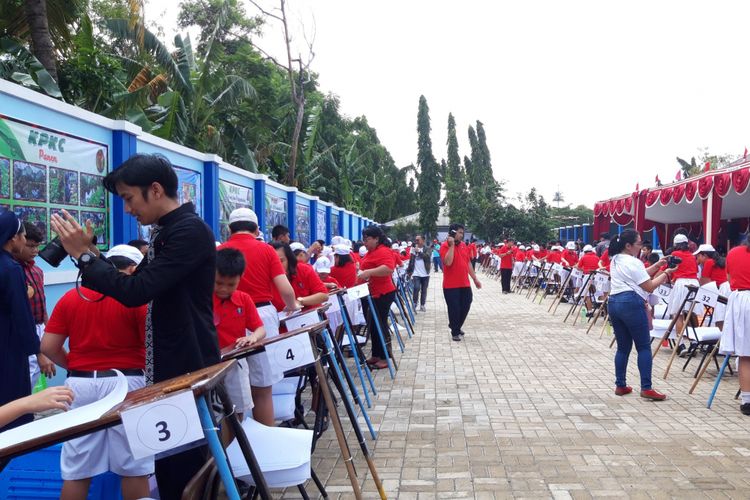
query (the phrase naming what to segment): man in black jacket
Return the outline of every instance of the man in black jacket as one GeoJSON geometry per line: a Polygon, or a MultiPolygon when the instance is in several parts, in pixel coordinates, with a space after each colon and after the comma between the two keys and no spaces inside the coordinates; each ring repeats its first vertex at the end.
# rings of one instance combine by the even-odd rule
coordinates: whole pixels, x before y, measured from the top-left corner
{"type": "Polygon", "coordinates": [[[430,271],[432,248],[425,246],[425,241],[423,236],[419,235],[415,239],[415,245],[411,251],[409,263],[407,269],[407,274],[412,279],[413,289],[413,302],[415,312],[419,303],[421,311],[426,311],[426,300],[427,292],[430,276],[430,271]]]}
{"type": "MultiPolygon", "coordinates": [[[[169,161],[160,155],[138,155],[132,157],[104,178],[105,189],[123,198],[126,212],[133,216],[143,225],[154,225],[147,255],[132,277],[121,273],[102,258],[97,258],[98,251],[91,244],[92,236],[89,226],[85,230],[65,211],[64,218],[54,214],[51,222],[65,249],[77,262],[82,272],[82,285],[116,299],[124,305],[132,307],[148,304],[146,324],[146,383],[160,382],[220,362],[217,337],[213,321],[212,294],[215,275],[215,240],[212,231],[198,216],[192,203],[180,205],[177,195],[177,176],[169,161]]],[[[186,484],[206,461],[207,451],[205,446],[156,461],[156,472],[160,495],[163,500],[179,499],[186,484]]]]}

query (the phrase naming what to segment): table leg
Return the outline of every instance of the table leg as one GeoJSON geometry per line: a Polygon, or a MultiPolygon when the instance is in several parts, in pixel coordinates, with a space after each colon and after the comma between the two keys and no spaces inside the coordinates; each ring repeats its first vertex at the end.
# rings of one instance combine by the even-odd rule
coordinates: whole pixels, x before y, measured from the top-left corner
{"type": "Polygon", "coordinates": [[[219,473],[226,490],[227,497],[231,500],[240,500],[240,495],[227,458],[226,453],[221,443],[216,426],[206,401],[207,394],[196,399],[199,417],[211,452],[214,458],[219,473]]]}

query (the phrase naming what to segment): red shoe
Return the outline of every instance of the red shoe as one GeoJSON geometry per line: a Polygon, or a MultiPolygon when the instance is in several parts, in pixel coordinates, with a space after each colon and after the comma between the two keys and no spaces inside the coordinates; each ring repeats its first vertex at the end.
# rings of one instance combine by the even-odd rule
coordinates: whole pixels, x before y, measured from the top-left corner
{"type": "Polygon", "coordinates": [[[660,393],[653,389],[646,390],[641,390],[640,395],[643,398],[649,399],[654,401],[658,401],[667,400],[667,395],[660,393]]]}
{"type": "Polygon", "coordinates": [[[366,360],[366,364],[371,365],[375,364],[380,361],[380,358],[374,356],[366,360]]]}
{"type": "Polygon", "coordinates": [[[615,390],[615,394],[618,396],[623,396],[631,393],[633,389],[629,386],[619,387],[618,385],[615,390]]]}
{"type": "Polygon", "coordinates": [[[388,368],[388,365],[386,360],[381,359],[375,363],[369,366],[373,369],[384,369],[388,368]]]}

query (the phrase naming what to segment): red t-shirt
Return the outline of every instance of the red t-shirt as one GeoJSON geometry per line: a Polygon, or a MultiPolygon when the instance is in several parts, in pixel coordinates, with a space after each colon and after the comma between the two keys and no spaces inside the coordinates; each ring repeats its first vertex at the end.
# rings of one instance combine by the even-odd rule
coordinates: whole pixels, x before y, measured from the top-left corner
{"type": "Polygon", "coordinates": [[[690,279],[697,279],[697,274],[698,270],[696,258],[690,251],[682,250],[675,250],[671,255],[682,259],[682,262],[677,267],[671,278],[673,282],[679,279],[685,278],[690,279]]]}
{"type": "Polygon", "coordinates": [[[599,267],[599,258],[595,252],[586,252],[579,260],[576,266],[583,270],[584,273],[588,273],[597,270],[599,267]]]}
{"type": "Polygon", "coordinates": [[[470,258],[473,259],[477,257],[477,248],[475,243],[471,243],[468,245],[468,249],[470,253],[470,258]]]}
{"type": "Polygon", "coordinates": [[[732,290],[746,290],[750,289],[750,251],[748,251],[748,247],[744,245],[740,245],[730,250],[727,255],[726,264],[726,271],[730,277],[730,286],[732,290]]]}
{"type": "Polygon", "coordinates": [[[716,283],[717,287],[727,281],[727,273],[725,268],[721,268],[717,266],[714,259],[709,258],[704,262],[701,277],[707,278],[716,283]]]}
{"type": "Polygon", "coordinates": [[[331,267],[330,276],[334,279],[343,287],[350,288],[356,286],[357,279],[356,278],[356,266],[354,262],[348,262],[343,266],[336,266],[335,264],[331,267]]]}
{"type": "Polygon", "coordinates": [[[513,254],[514,252],[512,248],[507,246],[503,246],[500,250],[501,257],[500,258],[500,269],[513,269],[513,254]],[[507,251],[507,255],[503,255],[501,254],[505,254],[507,251]]]}
{"type": "MultiPolygon", "coordinates": [[[[290,280],[295,293],[295,297],[306,297],[318,293],[328,293],[327,289],[316,272],[313,267],[305,263],[297,262],[297,273],[290,280]]],[[[308,307],[313,304],[307,304],[308,307]]]]}
{"type": "Polygon", "coordinates": [[[562,253],[559,251],[553,251],[548,254],[547,258],[547,262],[560,264],[562,259],[562,253]]]}
{"type": "Polygon", "coordinates": [[[609,257],[608,249],[609,248],[605,249],[601,256],[600,260],[602,265],[604,266],[607,271],[610,271],[610,265],[611,261],[609,257]]]}
{"type": "MultiPolygon", "coordinates": [[[[68,369],[88,371],[114,369],[143,369],[145,365],[145,326],[147,306],[128,308],[109,296],[100,302],[85,302],[74,289],[67,292],[58,302],[45,328],[46,332],[66,336],[69,342],[68,369]]],[[[88,299],[95,300],[101,298],[101,294],[81,286],[81,291],[88,299]]]]}
{"type": "Polygon", "coordinates": [[[441,246],[439,252],[444,267],[443,284],[443,289],[470,287],[468,272],[470,264],[470,252],[468,248],[465,244],[458,242],[454,243],[454,257],[450,266],[445,262],[445,258],[450,248],[446,240],[441,246]]]}
{"type": "Polygon", "coordinates": [[[578,254],[573,250],[565,249],[562,254],[562,258],[568,263],[565,265],[571,266],[571,267],[576,265],[578,261],[578,254]]]}
{"type": "Polygon", "coordinates": [[[525,259],[530,261],[533,260],[534,252],[534,251],[530,249],[525,252],[525,259]]]}
{"type": "MultiPolygon", "coordinates": [[[[361,261],[360,268],[362,270],[374,269],[383,265],[387,266],[392,272],[400,260],[394,258],[395,254],[386,246],[382,244],[377,246],[374,250],[368,252],[361,261]]],[[[395,287],[391,275],[379,277],[373,276],[368,279],[370,293],[373,298],[377,298],[385,294],[395,291],[395,287]]]]}
{"type": "Polygon", "coordinates": [[[233,248],[241,251],[245,257],[246,268],[239,285],[238,289],[250,295],[253,299],[254,303],[267,302],[273,299],[276,288],[273,282],[274,278],[280,275],[286,275],[275,249],[266,243],[256,240],[253,234],[233,234],[227,242],[218,247],[218,251],[224,248],[233,248]]]}
{"type": "Polygon", "coordinates": [[[516,251],[514,257],[515,261],[521,262],[525,260],[526,256],[526,253],[523,251],[519,249],[517,250],[516,251]]]}
{"type": "Polygon", "coordinates": [[[220,299],[214,294],[213,299],[214,323],[217,332],[219,345],[222,349],[230,345],[234,345],[237,339],[246,336],[246,330],[254,331],[263,326],[252,298],[249,294],[236,290],[229,299],[224,300],[220,299]]]}
{"type": "Polygon", "coordinates": [[[337,288],[341,288],[341,286],[338,281],[329,274],[325,279],[321,278],[321,280],[325,285],[326,283],[335,285],[337,288]]]}
{"type": "Polygon", "coordinates": [[[536,252],[535,251],[535,255],[538,259],[542,259],[548,256],[549,251],[545,248],[542,248],[540,251],[536,252]]]}

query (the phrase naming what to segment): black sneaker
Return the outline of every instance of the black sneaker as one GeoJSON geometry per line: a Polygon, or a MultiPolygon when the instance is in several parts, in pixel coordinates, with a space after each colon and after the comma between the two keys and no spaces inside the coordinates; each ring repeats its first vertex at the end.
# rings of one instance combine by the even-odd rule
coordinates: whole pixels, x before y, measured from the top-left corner
{"type": "Polygon", "coordinates": [[[462,340],[461,336],[459,335],[453,335],[452,338],[453,341],[458,342],[462,340]]]}
{"type": "Polygon", "coordinates": [[[465,336],[465,332],[462,330],[460,330],[460,335],[461,337],[465,336]]]}
{"type": "Polygon", "coordinates": [[[750,403],[745,403],[740,405],[740,410],[743,415],[750,416],[750,403]]]}

